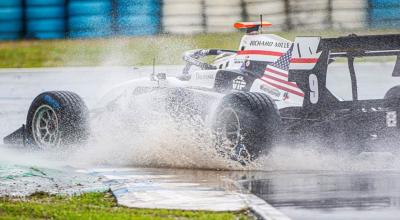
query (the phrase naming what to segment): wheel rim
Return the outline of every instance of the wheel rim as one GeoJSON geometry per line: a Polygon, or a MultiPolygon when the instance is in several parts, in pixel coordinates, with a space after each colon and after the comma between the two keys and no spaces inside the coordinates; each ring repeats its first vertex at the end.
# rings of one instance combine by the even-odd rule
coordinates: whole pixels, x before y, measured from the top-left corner
{"type": "Polygon", "coordinates": [[[60,140],[59,135],[60,137],[58,118],[56,113],[53,108],[47,105],[42,105],[35,111],[34,116],[32,122],[32,132],[35,143],[39,146],[43,148],[55,147],[59,144],[60,140]]]}
{"type": "Polygon", "coordinates": [[[226,108],[218,114],[217,121],[215,129],[216,141],[216,145],[218,152],[225,156],[227,156],[231,159],[238,161],[243,165],[247,164],[250,160],[250,155],[242,141],[243,138],[241,134],[241,125],[239,117],[235,110],[231,108],[226,108]]]}

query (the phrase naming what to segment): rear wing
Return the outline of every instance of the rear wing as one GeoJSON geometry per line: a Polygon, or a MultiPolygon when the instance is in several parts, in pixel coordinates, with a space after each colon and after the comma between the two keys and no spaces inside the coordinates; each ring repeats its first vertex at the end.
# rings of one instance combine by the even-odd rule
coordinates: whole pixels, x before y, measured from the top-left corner
{"type": "Polygon", "coordinates": [[[344,37],[322,39],[321,37],[296,37],[294,44],[293,53],[291,61],[290,70],[294,71],[299,70],[310,70],[314,68],[319,61],[324,62],[324,58],[347,57],[383,56],[398,55],[400,54],[400,35],[396,34],[391,35],[378,35],[360,36],[352,35],[344,37]],[[320,55],[324,53],[325,57],[320,55]]]}
{"type": "Polygon", "coordinates": [[[394,34],[392,35],[376,35],[362,36],[352,35],[344,37],[332,38],[326,38],[321,41],[321,50],[325,50],[328,49],[332,51],[332,53],[350,53],[354,56],[368,56],[368,54],[374,52],[379,52],[392,53],[398,54],[400,50],[400,34],[394,34]]]}
{"type": "Polygon", "coordinates": [[[297,37],[294,42],[292,54],[289,69],[289,81],[295,82],[305,94],[303,106],[317,106],[326,102],[332,102],[329,98],[329,92],[326,88],[326,80],[327,68],[330,61],[337,57],[344,57],[348,58],[348,64],[352,81],[353,93],[353,100],[357,100],[357,85],[354,68],[354,58],[360,57],[377,56],[398,56],[392,76],[400,76],[400,34],[393,34],[391,35],[375,35],[363,36],[351,35],[344,37],[332,38],[310,37],[297,37]]]}

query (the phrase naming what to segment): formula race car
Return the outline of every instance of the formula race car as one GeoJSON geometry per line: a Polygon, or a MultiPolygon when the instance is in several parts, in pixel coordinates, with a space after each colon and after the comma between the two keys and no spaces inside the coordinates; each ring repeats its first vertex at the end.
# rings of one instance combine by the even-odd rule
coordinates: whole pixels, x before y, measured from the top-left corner
{"type": "MultiPolygon", "coordinates": [[[[265,22],[239,22],[234,27],[248,31],[241,40],[239,50],[209,49],[200,49],[185,52],[183,56],[186,65],[181,74],[175,77],[168,77],[163,73],[156,74],[152,73],[150,78],[129,81],[113,89],[105,100],[104,109],[113,108],[120,99],[128,94],[131,99],[150,94],[162,94],[165,99],[165,110],[179,122],[182,118],[196,118],[212,129],[214,146],[221,155],[246,165],[262,154],[267,154],[273,146],[283,143],[299,143],[311,139],[321,139],[324,145],[335,148],[337,140],[342,140],[358,152],[375,150],[368,148],[370,141],[395,139],[399,136],[398,115],[400,108],[400,86],[394,86],[383,96],[376,99],[362,100],[358,97],[357,77],[354,60],[363,57],[397,57],[392,73],[393,77],[400,76],[400,35],[350,36],[335,38],[307,37],[297,37],[293,42],[272,34],[264,34],[259,30],[272,24],[265,22]],[[331,89],[327,82],[329,69],[337,58],[347,60],[348,71],[351,96],[347,101],[343,99],[331,89]],[[201,57],[216,56],[212,63],[203,62],[201,57]]],[[[26,125],[4,138],[4,143],[32,145],[42,148],[81,143],[89,137],[89,112],[82,99],[75,93],[64,91],[51,91],[42,93],[34,99],[28,112],[26,125]]],[[[345,84],[344,80],[336,84],[345,84]]]]}

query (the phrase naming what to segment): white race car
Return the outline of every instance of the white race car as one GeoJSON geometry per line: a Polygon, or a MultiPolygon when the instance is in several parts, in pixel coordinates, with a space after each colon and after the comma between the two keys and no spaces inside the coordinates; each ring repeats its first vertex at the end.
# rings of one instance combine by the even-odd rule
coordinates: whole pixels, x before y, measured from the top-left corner
{"type": "MultiPolygon", "coordinates": [[[[238,50],[208,49],[200,49],[185,52],[183,56],[186,65],[181,74],[176,77],[168,77],[164,74],[151,74],[151,78],[143,78],[126,82],[114,88],[103,98],[101,106],[89,117],[89,112],[82,99],[75,93],[64,91],[56,91],[44,92],[34,99],[28,112],[26,125],[3,139],[5,143],[32,145],[43,148],[80,143],[88,138],[90,129],[89,122],[101,116],[101,112],[116,108],[120,105],[143,96],[161,97],[165,102],[165,110],[177,121],[193,120],[212,129],[214,147],[222,156],[230,158],[243,164],[248,164],[263,153],[267,153],[275,143],[285,135],[292,138],[301,131],[308,132],[311,136],[320,133],[327,135],[336,132],[348,137],[350,132],[358,129],[341,125],[367,123],[363,120],[348,124],[349,120],[361,118],[352,114],[357,112],[350,109],[365,109],[361,112],[369,112],[361,102],[342,102],[326,88],[326,75],[328,64],[336,57],[345,57],[364,56],[398,55],[400,49],[396,43],[400,41],[399,35],[367,36],[351,36],[339,38],[298,37],[293,42],[273,34],[263,34],[261,29],[272,24],[265,22],[241,22],[235,24],[235,28],[246,29],[247,33],[242,37],[238,50]],[[212,63],[203,62],[201,58],[207,56],[216,56],[212,63]],[[381,42],[394,42],[393,45],[381,44],[381,42]],[[379,53],[372,52],[379,49],[379,53]]],[[[397,129],[397,110],[386,101],[374,102],[383,112],[382,119],[387,120],[387,129],[397,129]]],[[[370,135],[365,128],[363,132],[358,132],[352,136],[357,138],[370,135]]],[[[381,122],[373,121],[374,128],[372,132],[377,133],[375,126],[381,122]]],[[[354,73],[354,68],[349,61],[350,72],[354,73]]],[[[400,94],[395,88],[390,94],[400,94]]],[[[129,117],[136,118],[133,110],[129,117]]],[[[397,105],[395,101],[390,101],[391,105],[397,105]]],[[[376,116],[368,118],[382,118],[376,116]]]]}

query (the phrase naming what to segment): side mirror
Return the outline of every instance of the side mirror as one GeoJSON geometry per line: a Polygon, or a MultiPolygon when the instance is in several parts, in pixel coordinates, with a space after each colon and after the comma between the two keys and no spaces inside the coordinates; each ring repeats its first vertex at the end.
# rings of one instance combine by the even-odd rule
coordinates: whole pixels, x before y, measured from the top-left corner
{"type": "Polygon", "coordinates": [[[156,75],[156,79],[159,87],[166,87],[167,84],[166,79],[166,73],[157,73],[156,75]]]}
{"type": "Polygon", "coordinates": [[[395,77],[399,77],[400,75],[400,55],[397,55],[396,61],[393,71],[392,76],[395,77]]]}
{"type": "Polygon", "coordinates": [[[159,81],[162,80],[166,80],[167,76],[166,78],[166,73],[157,73],[157,75],[156,76],[159,81]]]}

